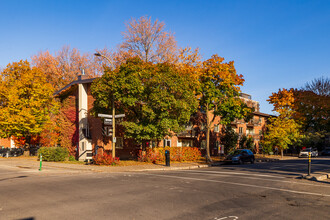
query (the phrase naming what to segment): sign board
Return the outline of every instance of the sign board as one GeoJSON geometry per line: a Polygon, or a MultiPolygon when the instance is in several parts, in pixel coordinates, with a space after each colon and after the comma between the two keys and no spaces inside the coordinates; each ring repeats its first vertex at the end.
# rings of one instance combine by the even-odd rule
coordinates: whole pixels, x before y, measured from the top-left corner
{"type": "Polygon", "coordinates": [[[112,125],[112,119],[106,118],[104,120],[104,124],[107,125],[112,125]]]}
{"type": "Polygon", "coordinates": [[[113,143],[116,143],[116,137],[113,137],[113,143]]]}
{"type": "MultiPolygon", "coordinates": [[[[104,114],[98,114],[98,117],[112,119],[112,115],[104,114]]],[[[114,118],[120,118],[125,117],[125,114],[119,114],[114,116],[116,117],[114,118]]]]}

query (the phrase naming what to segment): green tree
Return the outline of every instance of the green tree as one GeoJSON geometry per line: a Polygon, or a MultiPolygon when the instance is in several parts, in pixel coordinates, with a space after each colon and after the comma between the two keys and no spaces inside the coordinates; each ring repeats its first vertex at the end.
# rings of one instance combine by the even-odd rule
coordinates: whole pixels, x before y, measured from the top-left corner
{"type": "Polygon", "coordinates": [[[1,72],[0,81],[0,137],[4,138],[8,138],[12,136],[20,138],[20,137],[24,137],[28,144],[32,137],[38,135],[42,131],[44,124],[49,120],[50,114],[56,105],[53,99],[53,91],[52,86],[48,83],[44,74],[40,70],[35,67],[31,68],[29,62],[25,61],[11,63],[1,72]]]}
{"type": "Polygon", "coordinates": [[[207,161],[211,161],[209,145],[210,145],[210,132],[213,128],[215,117],[220,115],[221,119],[220,124],[228,125],[236,119],[241,119],[248,116],[251,111],[243,101],[239,98],[240,88],[243,84],[244,80],[242,75],[238,75],[236,72],[233,61],[227,63],[223,62],[225,59],[217,55],[213,55],[210,59],[204,61],[200,70],[200,80],[199,101],[200,110],[206,114],[206,153],[207,161]]]}
{"type": "Polygon", "coordinates": [[[301,125],[296,122],[293,118],[294,110],[293,111],[294,103],[294,94],[293,89],[289,90],[283,89],[277,93],[273,93],[270,97],[268,101],[275,106],[273,110],[279,113],[278,117],[271,117],[267,126],[267,131],[262,142],[263,146],[269,149],[270,148],[278,147],[281,152],[281,156],[283,157],[283,150],[287,149],[289,144],[291,145],[300,140],[302,136],[300,133],[301,125]]]}
{"type": "Polygon", "coordinates": [[[125,120],[121,124],[125,129],[125,137],[135,139],[140,145],[143,141],[150,140],[162,140],[166,135],[170,136],[183,130],[183,125],[188,122],[192,113],[196,111],[198,103],[194,91],[196,82],[193,77],[180,73],[180,69],[173,65],[166,63],[157,64],[144,62],[138,58],[130,59],[113,72],[107,69],[102,77],[95,81],[92,85],[92,93],[95,99],[93,112],[110,112],[112,103],[112,95],[115,99],[116,109],[125,113],[125,120]]]}
{"type": "Polygon", "coordinates": [[[238,135],[230,125],[228,125],[222,128],[222,135],[220,138],[221,142],[224,146],[225,155],[226,154],[227,154],[234,150],[236,148],[238,140],[238,135]]]}

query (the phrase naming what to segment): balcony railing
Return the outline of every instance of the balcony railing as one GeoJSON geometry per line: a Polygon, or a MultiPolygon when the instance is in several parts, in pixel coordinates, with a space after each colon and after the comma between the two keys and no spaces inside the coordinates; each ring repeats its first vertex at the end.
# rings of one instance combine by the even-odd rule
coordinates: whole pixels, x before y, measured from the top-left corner
{"type": "Polygon", "coordinates": [[[195,137],[195,131],[193,130],[186,130],[177,134],[178,137],[195,137]]]}

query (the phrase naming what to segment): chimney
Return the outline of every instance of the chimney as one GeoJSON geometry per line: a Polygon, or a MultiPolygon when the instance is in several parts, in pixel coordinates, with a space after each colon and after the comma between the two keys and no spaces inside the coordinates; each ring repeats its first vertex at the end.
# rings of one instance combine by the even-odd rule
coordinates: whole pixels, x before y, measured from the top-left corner
{"type": "Polygon", "coordinates": [[[87,75],[86,77],[84,69],[82,69],[80,74],[78,74],[78,80],[82,80],[87,79],[87,75]]]}

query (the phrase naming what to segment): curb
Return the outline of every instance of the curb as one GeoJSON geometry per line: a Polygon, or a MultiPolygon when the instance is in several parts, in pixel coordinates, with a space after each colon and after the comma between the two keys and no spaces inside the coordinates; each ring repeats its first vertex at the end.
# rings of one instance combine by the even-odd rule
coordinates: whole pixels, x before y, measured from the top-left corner
{"type": "Polygon", "coordinates": [[[309,175],[304,174],[300,176],[302,177],[301,178],[310,180],[315,181],[321,181],[326,180],[330,178],[330,174],[316,174],[308,176],[309,175]]]}
{"type": "Polygon", "coordinates": [[[180,167],[169,167],[159,168],[151,169],[147,169],[135,170],[140,172],[145,171],[161,171],[176,170],[192,169],[205,168],[212,166],[210,165],[196,165],[196,166],[180,167]]]}

